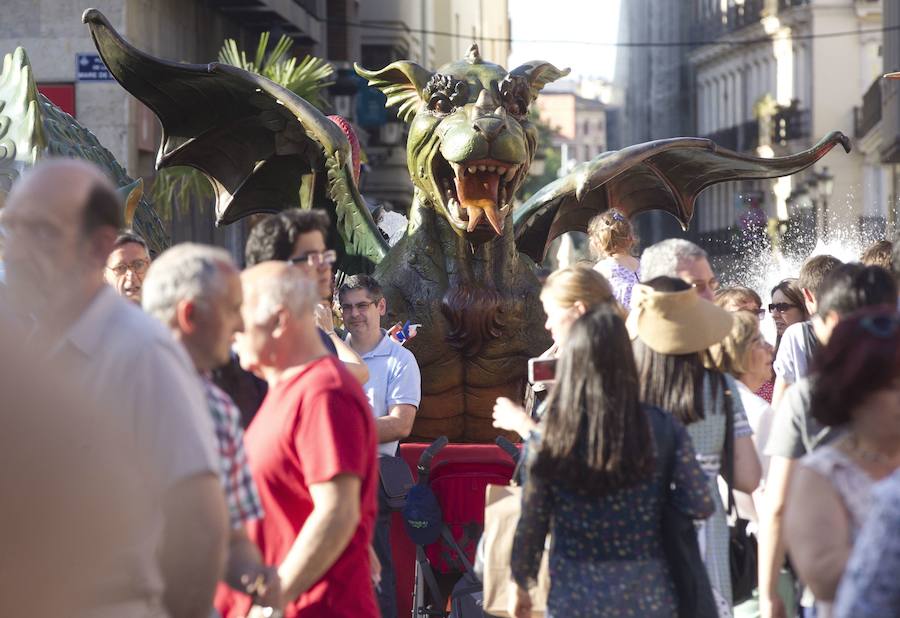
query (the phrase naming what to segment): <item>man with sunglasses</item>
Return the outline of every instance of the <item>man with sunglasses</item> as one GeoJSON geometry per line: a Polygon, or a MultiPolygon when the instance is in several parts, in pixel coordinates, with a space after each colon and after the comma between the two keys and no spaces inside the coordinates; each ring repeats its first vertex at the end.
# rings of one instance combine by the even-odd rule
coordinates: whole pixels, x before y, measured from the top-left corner
{"type": "Polygon", "coordinates": [[[147,244],[144,239],[134,232],[129,230],[122,233],[116,238],[113,250],[108,257],[104,276],[107,283],[112,286],[120,296],[137,304],[141,305],[143,280],[150,265],[151,260],[147,244]]]}
{"type": "MultiPolygon", "coordinates": [[[[788,615],[776,589],[778,575],[785,558],[784,542],[781,530],[787,492],[797,460],[819,446],[835,439],[841,432],[841,428],[823,427],[810,414],[813,373],[811,377],[801,379],[787,390],[776,412],[765,450],[770,459],[763,500],[764,508],[760,511],[759,578],[760,611],[763,618],[781,618],[788,615]]],[[[810,321],[821,346],[827,344],[834,329],[842,319],[863,308],[881,305],[896,305],[897,286],[891,275],[881,267],[852,263],[838,266],[830,270],[816,290],[816,313],[810,321]]]]}

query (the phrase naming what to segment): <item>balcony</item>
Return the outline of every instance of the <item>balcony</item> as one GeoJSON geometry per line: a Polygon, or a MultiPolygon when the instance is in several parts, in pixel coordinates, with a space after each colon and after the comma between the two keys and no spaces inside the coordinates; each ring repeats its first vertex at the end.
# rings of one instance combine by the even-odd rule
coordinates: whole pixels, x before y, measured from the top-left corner
{"type": "Polygon", "coordinates": [[[882,115],[882,99],[881,78],[877,77],[863,96],[863,103],[861,107],[854,107],[855,125],[855,137],[860,138],[864,137],[872,128],[880,122],[882,115]]]}
{"type": "Polygon", "coordinates": [[[739,152],[752,152],[759,146],[759,125],[757,120],[752,120],[717,131],[712,134],[705,136],[719,146],[725,148],[739,152]]]}
{"type": "Polygon", "coordinates": [[[789,141],[805,138],[809,136],[809,110],[800,109],[798,100],[793,100],[789,106],[778,106],[775,113],[772,117],[772,133],[771,140],[773,145],[786,146],[789,141]]]}
{"type": "Polygon", "coordinates": [[[759,23],[764,5],[764,0],[746,0],[741,4],[730,4],[725,12],[717,11],[710,16],[700,16],[692,30],[693,39],[703,41],[712,41],[720,37],[759,23]]]}
{"type": "Polygon", "coordinates": [[[810,3],[810,0],[778,0],[778,8],[779,12],[788,10],[792,8],[807,5],[810,3]]]}

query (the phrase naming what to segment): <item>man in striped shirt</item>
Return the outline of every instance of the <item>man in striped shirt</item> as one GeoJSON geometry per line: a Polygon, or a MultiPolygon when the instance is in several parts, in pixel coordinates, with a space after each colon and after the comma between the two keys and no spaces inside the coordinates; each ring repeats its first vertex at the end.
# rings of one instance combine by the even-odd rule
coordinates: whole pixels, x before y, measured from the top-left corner
{"type": "Polygon", "coordinates": [[[282,605],[280,588],[276,570],[263,564],[261,554],[246,532],[246,524],[263,516],[260,500],[249,469],[244,449],[240,412],[229,396],[211,381],[208,373],[228,361],[234,333],[244,330],[240,310],[243,298],[239,273],[228,252],[215,247],[186,243],[170,248],[153,263],[144,281],[142,302],[144,309],[168,326],[174,338],[182,344],[193,361],[203,384],[217,439],[221,481],[225,492],[231,527],[225,582],[231,587],[250,594],[259,605],[278,608],[282,605]]]}

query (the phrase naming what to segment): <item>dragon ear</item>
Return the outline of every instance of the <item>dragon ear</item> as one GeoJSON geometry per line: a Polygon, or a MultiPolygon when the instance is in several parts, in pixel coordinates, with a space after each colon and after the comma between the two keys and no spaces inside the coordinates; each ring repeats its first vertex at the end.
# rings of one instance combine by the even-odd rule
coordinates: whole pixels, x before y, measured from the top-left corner
{"type": "Polygon", "coordinates": [[[545,85],[569,74],[571,69],[567,68],[560,70],[550,63],[543,61],[529,61],[508,72],[511,77],[524,77],[528,82],[531,88],[532,100],[534,100],[545,85]]]}
{"type": "Polygon", "coordinates": [[[369,85],[378,88],[387,96],[387,106],[399,105],[398,115],[404,122],[409,122],[415,114],[418,107],[423,101],[421,94],[423,89],[433,74],[429,71],[412,61],[396,61],[377,71],[369,71],[354,63],[355,71],[362,77],[368,80],[369,85]]]}

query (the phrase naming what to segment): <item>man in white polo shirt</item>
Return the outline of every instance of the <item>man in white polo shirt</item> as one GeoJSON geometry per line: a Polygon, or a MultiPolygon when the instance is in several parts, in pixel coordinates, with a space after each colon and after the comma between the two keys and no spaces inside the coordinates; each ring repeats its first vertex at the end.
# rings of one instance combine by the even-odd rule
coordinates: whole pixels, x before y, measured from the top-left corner
{"type": "MultiPolygon", "coordinates": [[[[391,338],[381,326],[381,318],[386,312],[386,304],[381,287],[375,279],[367,275],[353,275],[341,285],[338,293],[345,326],[348,332],[347,342],[362,358],[369,370],[369,379],[363,387],[375,416],[380,455],[396,455],[399,441],[410,434],[421,397],[421,380],[419,368],[413,354],[391,338]]],[[[375,533],[374,548],[382,566],[381,581],[378,597],[382,618],[393,618],[397,617],[396,594],[389,539],[390,523],[390,512],[380,507],[375,533]]]]}

